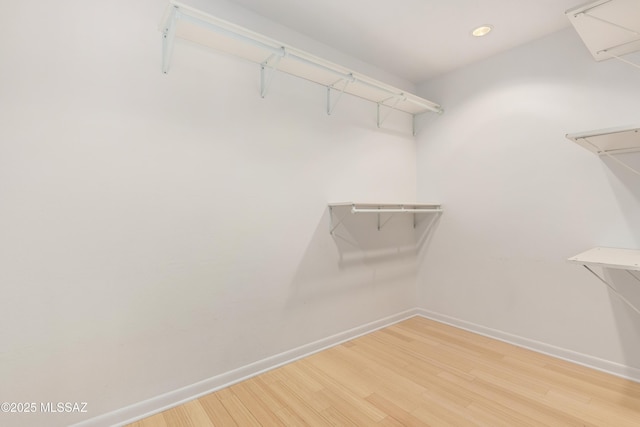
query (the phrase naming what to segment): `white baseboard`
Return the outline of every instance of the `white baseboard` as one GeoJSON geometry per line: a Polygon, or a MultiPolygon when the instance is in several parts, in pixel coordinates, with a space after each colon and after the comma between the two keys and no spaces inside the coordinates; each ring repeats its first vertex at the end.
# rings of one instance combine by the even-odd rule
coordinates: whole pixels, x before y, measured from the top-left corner
{"type": "Polygon", "coordinates": [[[396,323],[414,316],[418,314],[418,309],[411,309],[328,337],[264,359],[193,384],[146,400],[75,424],[71,427],[95,427],[122,426],[139,420],[179,405],[278,367],[331,347],[396,323]]]}
{"type": "Polygon", "coordinates": [[[416,311],[417,315],[446,324],[475,333],[554,357],[611,374],[620,377],[631,380],[636,382],[640,382],[640,369],[609,361],[552,345],[508,333],[431,311],[419,307],[416,311]]]}
{"type": "Polygon", "coordinates": [[[253,363],[199,382],[108,413],[83,421],[71,427],[95,427],[122,426],[150,416],[270,370],[342,343],[417,315],[518,346],[592,368],[640,383],[640,370],[623,365],[508,333],[420,308],[414,308],[325,338],[253,363]]]}

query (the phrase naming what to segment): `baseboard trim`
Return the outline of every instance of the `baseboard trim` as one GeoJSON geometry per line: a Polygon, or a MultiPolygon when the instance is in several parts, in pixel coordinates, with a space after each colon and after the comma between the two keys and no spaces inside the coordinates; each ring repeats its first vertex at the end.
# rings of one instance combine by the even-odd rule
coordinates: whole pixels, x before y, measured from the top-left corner
{"type": "Polygon", "coordinates": [[[150,416],[208,394],[294,361],[358,337],[418,315],[418,309],[410,309],[348,330],[255,362],[182,388],[157,396],[120,409],[91,418],[76,424],[70,427],[95,427],[122,426],[150,416]]]}
{"type": "Polygon", "coordinates": [[[640,382],[640,369],[627,366],[563,348],[541,342],[512,334],[459,319],[425,309],[416,308],[417,315],[491,338],[564,360],[637,382],[640,382]]]}
{"type": "Polygon", "coordinates": [[[640,369],[630,367],[534,340],[512,334],[421,308],[414,308],[325,338],[281,353],[193,384],[81,422],[70,427],[93,427],[122,426],[150,416],[237,383],[270,370],[358,337],[397,323],[417,315],[475,333],[548,355],[634,381],[640,382],[640,369]]]}

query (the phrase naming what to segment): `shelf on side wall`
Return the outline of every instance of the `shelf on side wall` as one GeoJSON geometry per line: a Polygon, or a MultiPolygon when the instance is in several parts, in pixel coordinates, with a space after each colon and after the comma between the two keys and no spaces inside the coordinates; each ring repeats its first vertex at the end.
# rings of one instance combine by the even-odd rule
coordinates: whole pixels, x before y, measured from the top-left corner
{"type": "Polygon", "coordinates": [[[618,154],[640,151],[640,126],[626,126],[569,134],[565,137],[597,155],[618,154]]]}
{"type": "Polygon", "coordinates": [[[580,146],[599,156],[605,156],[613,160],[635,174],[640,175],[640,171],[636,168],[621,160],[614,155],[620,154],[640,152],[640,127],[634,126],[626,126],[624,127],[611,128],[579,133],[567,134],[566,137],[580,146]]]}
{"type": "Polygon", "coordinates": [[[640,250],[632,249],[613,248],[605,247],[596,247],[569,258],[568,261],[584,265],[594,265],[602,267],[629,270],[640,271],[640,250]]]}
{"type": "Polygon", "coordinates": [[[580,264],[595,276],[602,282],[616,295],[633,310],[640,315],[640,309],[620,292],[604,277],[595,272],[591,267],[596,266],[627,271],[636,281],[640,281],[637,275],[633,274],[632,271],[640,271],[640,250],[634,249],[630,249],[603,247],[596,247],[569,258],[569,262],[580,264]]]}
{"type": "MultiPolygon", "coordinates": [[[[567,17],[596,61],[600,61],[612,58],[620,59],[621,56],[640,50],[640,2],[636,0],[596,0],[566,11],[567,17]]],[[[635,62],[629,64],[639,67],[635,62]]]]}

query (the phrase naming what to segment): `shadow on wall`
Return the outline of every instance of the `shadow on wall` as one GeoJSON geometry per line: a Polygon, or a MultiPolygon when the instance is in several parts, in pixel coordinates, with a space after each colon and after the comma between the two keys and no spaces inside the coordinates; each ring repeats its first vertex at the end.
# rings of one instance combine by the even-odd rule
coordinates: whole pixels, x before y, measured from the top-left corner
{"type": "Polygon", "coordinates": [[[436,220],[440,216],[433,214],[365,213],[352,214],[350,206],[337,206],[329,209],[329,230],[334,240],[340,256],[340,265],[346,267],[352,263],[365,262],[382,262],[404,257],[414,257],[419,252],[436,220]]]}
{"type": "Polygon", "coordinates": [[[611,158],[602,155],[602,161],[613,174],[618,178],[618,182],[612,182],[612,187],[616,192],[616,196],[620,204],[621,210],[626,215],[628,224],[638,249],[640,249],[640,153],[628,153],[626,154],[619,154],[611,158]],[[620,192],[620,183],[629,193],[620,192]]]}
{"type": "MultiPolygon", "coordinates": [[[[614,291],[609,288],[610,300],[627,365],[640,370],[640,272],[627,270],[605,269],[603,278],[621,295],[616,295],[614,291]]],[[[627,229],[631,232],[636,247],[629,249],[640,249],[640,153],[617,154],[614,159],[605,156],[601,159],[619,181],[611,183],[614,190],[622,212],[626,215],[628,225],[627,229]],[[627,192],[621,191],[621,184],[627,192]]]]}
{"type": "Polygon", "coordinates": [[[340,206],[329,209],[330,223],[330,231],[340,255],[340,265],[344,267],[361,262],[382,262],[407,257],[414,259],[420,254],[430,239],[431,233],[440,217],[439,213],[421,213],[417,214],[397,213],[376,213],[352,214],[350,206],[340,206]]]}
{"type": "Polygon", "coordinates": [[[412,283],[416,272],[416,257],[427,243],[440,215],[433,214],[420,214],[415,217],[415,229],[413,214],[381,214],[379,223],[377,214],[352,214],[349,206],[340,206],[326,209],[300,262],[292,281],[293,291],[290,297],[290,303],[324,296],[329,297],[381,285],[392,285],[404,282],[412,283]]]}
{"type": "Polygon", "coordinates": [[[617,330],[620,335],[620,341],[622,344],[627,365],[640,370],[640,272],[615,269],[605,269],[604,274],[604,278],[615,290],[608,289],[613,313],[618,326],[617,330]]]}

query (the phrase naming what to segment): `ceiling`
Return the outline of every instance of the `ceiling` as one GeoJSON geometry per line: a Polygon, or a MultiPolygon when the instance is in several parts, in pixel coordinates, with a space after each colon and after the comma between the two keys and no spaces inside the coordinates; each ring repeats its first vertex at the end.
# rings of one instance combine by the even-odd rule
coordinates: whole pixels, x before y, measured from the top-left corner
{"type": "Polygon", "coordinates": [[[416,84],[457,68],[480,60],[568,27],[570,23],[564,13],[568,9],[583,4],[584,0],[306,0],[231,0],[233,2],[318,41],[416,84]],[[477,38],[470,35],[473,28],[487,23],[494,27],[492,32],[485,37],[477,38]]]}

